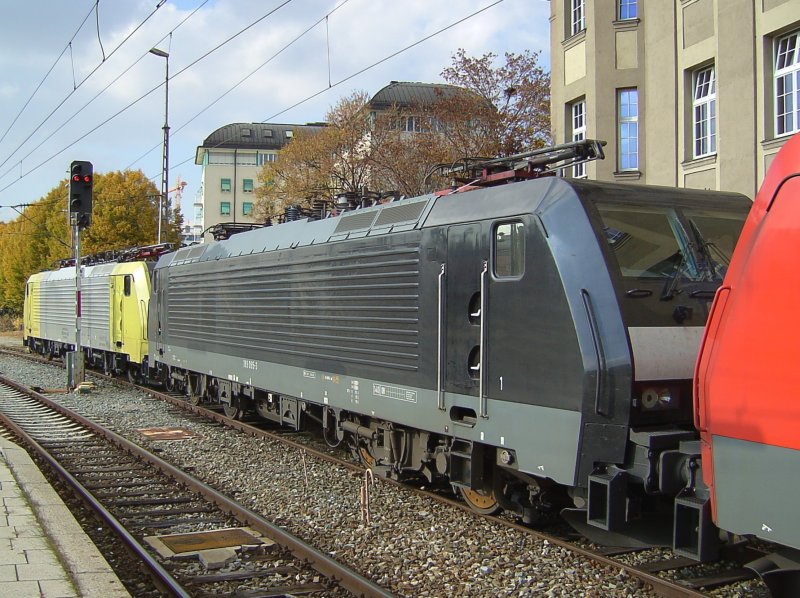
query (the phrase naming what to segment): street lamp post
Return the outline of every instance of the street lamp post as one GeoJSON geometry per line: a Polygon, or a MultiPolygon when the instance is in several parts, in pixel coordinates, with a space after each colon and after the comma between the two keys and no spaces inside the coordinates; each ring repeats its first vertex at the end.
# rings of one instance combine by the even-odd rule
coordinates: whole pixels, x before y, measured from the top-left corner
{"type": "Polygon", "coordinates": [[[169,136],[168,113],[168,104],[169,94],[168,90],[169,74],[169,53],[153,47],[149,52],[157,56],[165,58],[166,71],[165,78],[165,116],[163,130],[163,144],[162,167],[161,194],[159,202],[158,231],[158,244],[162,243],[162,217],[168,225],[168,181],[169,159],[169,136]],[[163,218],[165,209],[167,212],[167,217],[163,218]]]}

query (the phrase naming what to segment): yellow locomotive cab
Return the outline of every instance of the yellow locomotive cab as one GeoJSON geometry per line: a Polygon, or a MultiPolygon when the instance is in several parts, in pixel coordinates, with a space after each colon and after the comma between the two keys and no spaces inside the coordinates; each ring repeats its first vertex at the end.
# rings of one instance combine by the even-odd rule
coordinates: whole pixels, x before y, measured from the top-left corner
{"type": "MultiPolygon", "coordinates": [[[[150,296],[150,274],[147,262],[135,261],[93,265],[84,267],[81,285],[81,345],[87,352],[87,359],[92,365],[106,369],[121,372],[139,367],[147,356],[147,313],[150,296]]],[[[62,269],[35,274],[26,282],[24,312],[24,343],[34,351],[44,354],[62,355],[75,347],[75,315],[74,311],[75,267],[67,267],[62,269]]]]}

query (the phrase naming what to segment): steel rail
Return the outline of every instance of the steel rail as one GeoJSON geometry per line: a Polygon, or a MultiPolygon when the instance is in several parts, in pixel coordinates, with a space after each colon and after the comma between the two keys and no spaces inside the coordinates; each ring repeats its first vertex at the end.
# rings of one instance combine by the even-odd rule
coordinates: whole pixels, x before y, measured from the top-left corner
{"type": "MultiPolygon", "coordinates": [[[[653,587],[654,591],[667,598],[702,598],[709,594],[695,590],[624,563],[587,548],[582,547],[556,537],[517,523],[496,517],[477,514],[462,502],[386,478],[378,476],[382,480],[433,499],[443,504],[455,507],[474,516],[485,517],[495,522],[566,549],[602,565],[624,570],[627,574],[653,587]]],[[[253,436],[270,438],[351,470],[362,472],[365,468],[342,460],[318,450],[241,421],[231,419],[219,412],[189,403],[187,400],[147,388],[136,386],[141,390],[192,413],[206,417],[213,421],[253,436]]],[[[131,383],[110,378],[125,385],[131,383]]]]}
{"type": "Polygon", "coordinates": [[[308,562],[310,566],[357,596],[384,598],[391,598],[392,594],[334,559],[255,513],[245,508],[213,488],[121,436],[64,407],[40,394],[0,375],[0,381],[34,398],[60,413],[69,417],[101,435],[121,449],[152,464],[164,473],[196,491],[244,524],[249,526],[287,549],[297,558],[308,562]]]}
{"type": "MultiPolygon", "coordinates": [[[[708,596],[708,594],[647,572],[597,552],[532,528],[497,517],[477,514],[464,503],[433,492],[379,476],[381,480],[433,499],[439,503],[455,507],[474,516],[487,518],[497,523],[527,534],[539,540],[544,540],[605,566],[623,570],[629,575],[651,586],[658,594],[667,598],[699,598],[708,596]]],[[[93,372],[94,374],[124,386],[130,386],[165,401],[186,411],[202,416],[231,428],[255,437],[269,438],[306,452],[324,460],[354,471],[363,472],[364,468],[313,448],[250,424],[229,418],[223,414],[191,403],[185,398],[177,397],[148,388],[136,385],[124,380],[93,372]]],[[[19,355],[26,358],[30,355],[19,355]]]]}
{"type": "MultiPolygon", "coordinates": [[[[115,517],[71,474],[43,447],[29,434],[21,427],[4,413],[0,411],[0,422],[17,436],[25,444],[35,451],[73,490],[84,502],[98,514],[136,557],[146,565],[154,579],[155,584],[174,597],[189,598],[191,595],[185,591],[182,585],[168,572],[152,556],[130,533],[119,520],[115,517]]],[[[10,387],[26,395],[38,394],[0,375],[0,383],[10,387]]],[[[42,396],[34,396],[38,401],[42,396]]]]}

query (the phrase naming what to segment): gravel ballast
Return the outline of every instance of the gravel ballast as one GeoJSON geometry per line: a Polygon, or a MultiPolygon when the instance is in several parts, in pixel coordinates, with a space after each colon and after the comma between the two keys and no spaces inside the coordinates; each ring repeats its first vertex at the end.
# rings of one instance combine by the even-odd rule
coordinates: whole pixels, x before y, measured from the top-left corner
{"type": "MultiPolygon", "coordinates": [[[[50,398],[71,408],[146,447],[228,495],[340,560],[400,596],[645,596],[654,595],[620,569],[602,566],[569,550],[415,494],[400,487],[377,480],[369,489],[369,522],[360,502],[364,476],[269,439],[259,439],[210,423],[204,423],[144,394],[95,379],[97,389],[90,394],[51,394],[50,398]],[[182,441],[150,441],[136,430],[153,427],[183,427],[197,435],[182,441]]],[[[64,388],[67,374],[61,369],[0,355],[0,373],[23,384],[45,388],[64,388]]]]}

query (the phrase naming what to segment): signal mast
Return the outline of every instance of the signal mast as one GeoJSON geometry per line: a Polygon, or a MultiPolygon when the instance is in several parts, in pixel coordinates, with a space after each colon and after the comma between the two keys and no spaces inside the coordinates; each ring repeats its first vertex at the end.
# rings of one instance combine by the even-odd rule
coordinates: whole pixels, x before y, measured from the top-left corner
{"type": "Polygon", "coordinates": [[[87,227],[91,224],[91,220],[93,193],[93,166],[91,162],[85,161],[72,161],[70,168],[69,197],[69,222],[72,230],[74,254],[76,273],[76,321],[75,350],[67,355],[67,385],[69,389],[73,389],[85,381],[84,360],[81,342],[81,280],[80,231],[87,227]]]}

